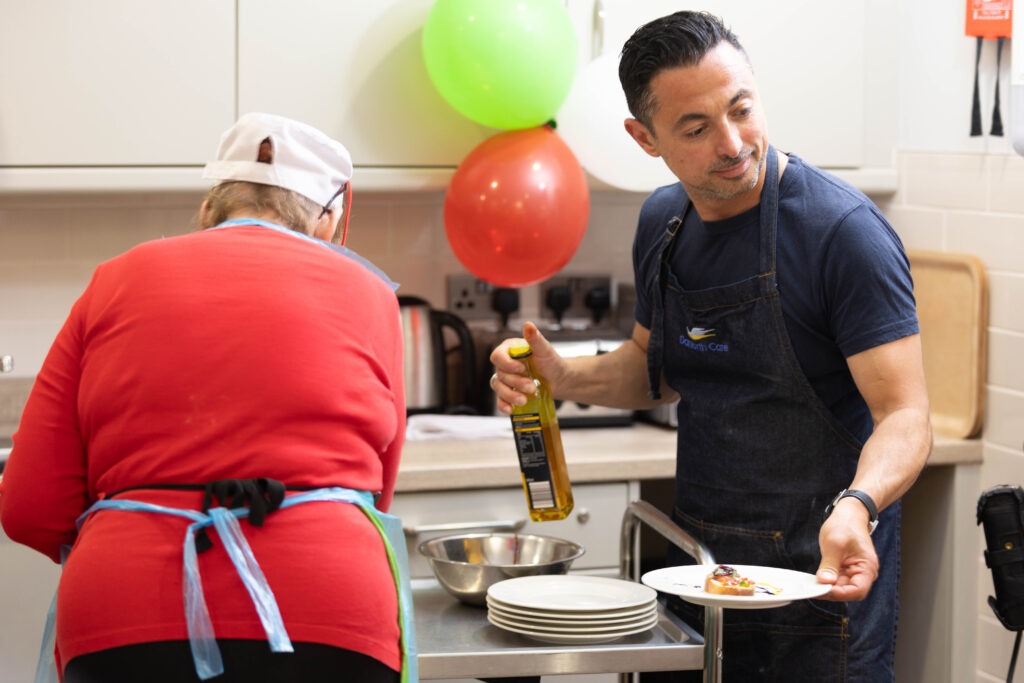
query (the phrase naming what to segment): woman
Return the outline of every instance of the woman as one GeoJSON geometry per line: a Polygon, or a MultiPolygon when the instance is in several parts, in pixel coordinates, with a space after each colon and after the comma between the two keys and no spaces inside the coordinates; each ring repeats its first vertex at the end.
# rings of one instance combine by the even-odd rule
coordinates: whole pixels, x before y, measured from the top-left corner
{"type": "MultiPolygon", "coordinates": [[[[56,615],[56,658],[65,681],[338,680],[339,673],[364,681],[398,681],[403,662],[398,596],[376,508],[385,512],[391,503],[405,427],[401,326],[393,283],[355,255],[328,242],[336,234],[353,167],[345,147],[305,124],[266,114],[249,114],[227,132],[203,176],[217,182],[201,203],[198,232],[143,244],[99,266],[54,342],[28,399],[0,490],[1,521],[8,536],[61,562],[63,549],[70,545],[58,591],[56,615]],[[231,539],[236,526],[244,539],[231,539]]],[[[405,548],[391,548],[400,560],[405,548]]]]}

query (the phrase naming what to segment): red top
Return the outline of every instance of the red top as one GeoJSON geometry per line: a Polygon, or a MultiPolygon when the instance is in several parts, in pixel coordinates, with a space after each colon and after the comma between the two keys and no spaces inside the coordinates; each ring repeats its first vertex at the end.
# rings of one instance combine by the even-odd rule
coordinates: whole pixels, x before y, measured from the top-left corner
{"type": "MultiPolygon", "coordinates": [[[[397,298],[385,282],[358,263],[302,236],[246,224],[145,243],[100,266],[53,343],[28,400],[0,488],[0,517],[8,536],[59,561],[61,545],[75,543],[60,579],[56,641],[60,660],[107,648],[148,641],[187,639],[182,583],[182,550],[187,519],[143,512],[101,511],[91,516],[76,537],[75,520],[97,497],[129,487],[160,483],[199,484],[218,479],[269,477],[292,485],[345,487],[381,493],[377,506],[385,511],[391,503],[405,428],[402,344],[397,298]]],[[[240,523],[277,600],[291,641],[323,643],[361,652],[400,669],[396,594],[381,539],[357,506],[341,503],[310,503],[271,513],[262,528],[240,523]]],[[[199,555],[199,569],[217,638],[266,639],[255,609],[213,529],[213,548],[199,555]]],[[[117,496],[199,510],[202,492],[137,490],[117,496]]]]}

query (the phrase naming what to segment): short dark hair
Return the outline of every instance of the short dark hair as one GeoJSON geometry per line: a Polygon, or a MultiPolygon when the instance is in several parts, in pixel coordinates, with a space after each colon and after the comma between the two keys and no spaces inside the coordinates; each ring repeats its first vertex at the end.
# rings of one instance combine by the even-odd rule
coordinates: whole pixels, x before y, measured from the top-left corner
{"type": "Polygon", "coordinates": [[[705,11],[680,11],[652,21],[638,28],[624,45],[620,56],[619,77],[630,112],[639,121],[650,128],[655,105],[650,90],[650,82],[662,69],[693,66],[702,60],[706,54],[724,40],[746,56],[746,52],[735,35],[719,18],[705,11]]]}

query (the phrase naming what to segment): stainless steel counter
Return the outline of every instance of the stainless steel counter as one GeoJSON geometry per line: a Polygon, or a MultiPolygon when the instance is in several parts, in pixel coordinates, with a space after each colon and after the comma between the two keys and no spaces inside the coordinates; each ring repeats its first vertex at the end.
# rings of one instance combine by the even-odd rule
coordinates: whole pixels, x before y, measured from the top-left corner
{"type": "Polygon", "coordinates": [[[590,673],[623,673],[637,671],[697,670],[703,667],[704,642],[702,637],[669,613],[661,612],[658,624],[650,630],[607,643],[586,645],[549,644],[498,628],[488,622],[486,608],[465,605],[450,595],[433,580],[416,580],[413,585],[414,608],[418,643],[420,675],[422,679],[470,678],[498,678],[590,673]]]}

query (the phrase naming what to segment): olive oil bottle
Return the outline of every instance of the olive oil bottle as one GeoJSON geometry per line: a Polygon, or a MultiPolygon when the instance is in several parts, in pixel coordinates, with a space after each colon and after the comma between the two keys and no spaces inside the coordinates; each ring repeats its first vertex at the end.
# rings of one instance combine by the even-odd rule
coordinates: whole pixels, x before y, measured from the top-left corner
{"type": "Polygon", "coordinates": [[[573,508],[573,498],[553,399],[548,388],[532,363],[532,351],[528,344],[510,348],[510,356],[525,363],[538,389],[524,406],[514,406],[511,419],[523,483],[531,519],[535,521],[549,521],[565,519],[573,508]]]}

